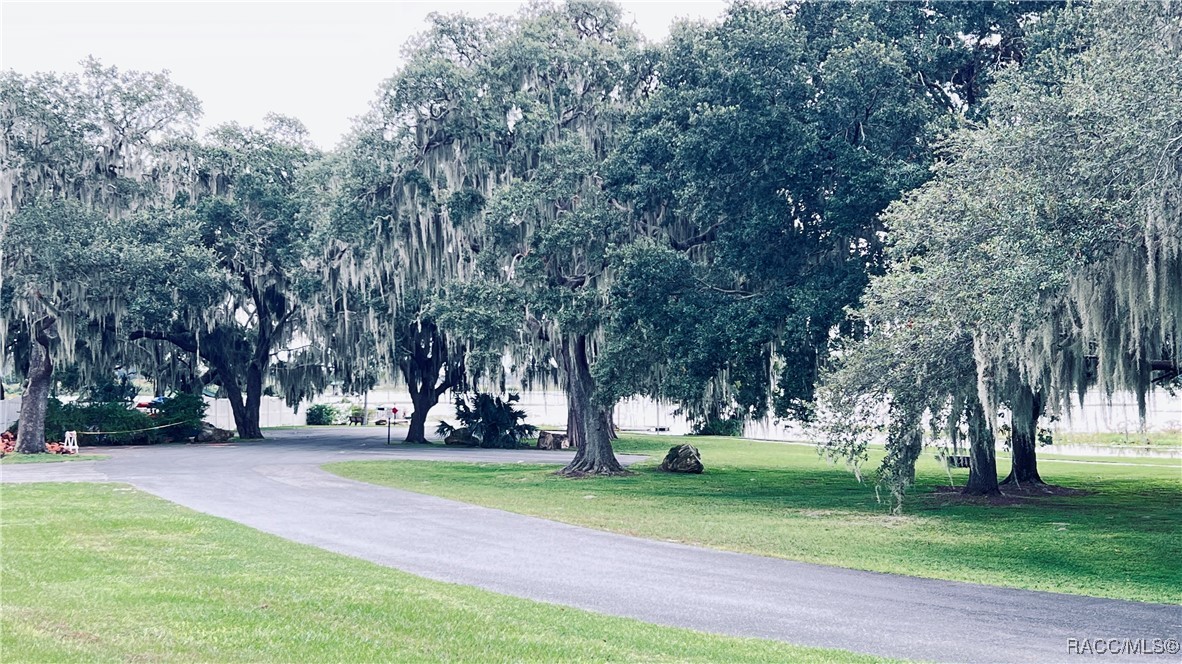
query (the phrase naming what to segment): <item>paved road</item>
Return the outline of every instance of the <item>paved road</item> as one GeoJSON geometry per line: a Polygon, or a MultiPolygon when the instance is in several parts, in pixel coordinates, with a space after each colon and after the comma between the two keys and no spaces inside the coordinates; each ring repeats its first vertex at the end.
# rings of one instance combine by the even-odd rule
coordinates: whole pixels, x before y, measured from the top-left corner
{"type": "Polygon", "coordinates": [[[1075,659],[1068,651],[1069,639],[1182,639],[1182,608],[870,573],[704,549],[601,532],[344,479],[319,469],[319,464],[346,459],[415,459],[514,462],[565,462],[568,452],[456,450],[415,446],[386,448],[383,432],[362,429],[325,433],[303,430],[274,432],[270,442],[223,446],[170,446],[113,450],[110,461],[2,466],[2,481],[123,481],[171,501],[290,539],[436,579],[481,587],[496,592],[709,632],[758,637],[919,660],[989,662],[1008,661],[1057,662],[1075,659]]]}

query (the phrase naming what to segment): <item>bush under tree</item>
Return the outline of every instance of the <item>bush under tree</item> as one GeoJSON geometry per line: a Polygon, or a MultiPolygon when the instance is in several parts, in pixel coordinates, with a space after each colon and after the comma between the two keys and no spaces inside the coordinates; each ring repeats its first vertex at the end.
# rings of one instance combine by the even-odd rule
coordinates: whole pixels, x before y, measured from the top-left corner
{"type": "Polygon", "coordinates": [[[324,404],[317,404],[308,408],[306,412],[306,424],[311,425],[331,425],[335,423],[339,415],[336,408],[330,405],[324,404]]]}
{"type": "MultiPolygon", "coordinates": [[[[468,433],[480,442],[480,447],[514,449],[518,447],[523,439],[531,435],[536,431],[536,427],[523,423],[527,413],[514,407],[513,403],[519,401],[519,394],[510,394],[505,400],[487,393],[479,393],[471,396],[471,403],[462,395],[457,396],[455,402],[457,419],[468,433]]],[[[446,422],[441,422],[436,432],[445,437],[458,429],[446,422]]]]}

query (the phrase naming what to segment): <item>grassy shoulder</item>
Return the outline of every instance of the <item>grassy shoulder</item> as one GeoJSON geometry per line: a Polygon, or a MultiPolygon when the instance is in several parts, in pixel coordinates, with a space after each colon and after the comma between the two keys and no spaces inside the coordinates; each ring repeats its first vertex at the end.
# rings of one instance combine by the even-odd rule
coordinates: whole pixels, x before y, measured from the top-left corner
{"type": "Polygon", "coordinates": [[[7,455],[0,459],[0,465],[14,465],[36,463],[54,463],[80,461],[94,461],[108,459],[108,455],[74,455],[52,454],[25,454],[15,453],[7,455]]]}
{"type": "MultiPolygon", "coordinates": [[[[652,455],[657,458],[634,466],[634,476],[572,480],[556,477],[553,466],[392,461],[335,463],[326,468],[345,477],[636,536],[873,571],[1141,601],[1182,603],[1182,540],[1176,531],[1182,520],[1182,463],[1158,459],[1156,464],[1080,463],[1073,459],[1047,460],[1039,466],[1046,481],[1087,492],[1083,495],[1037,497],[1008,504],[986,504],[939,491],[937,487],[964,483],[968,470],[946,471],[927,454],[918,466],[916,487],[902,515],[892,515],[886,502],[878,502],[871,484],[859,484],[848,470],[819,459],[813,447],[719,438],[687,439],[700,448],[707,471],[698,477],[655,472],[656,461],[679,438],[631,436],[619,440],[617,451],[652,455]]],[[[1008,468],[1008,459],[999,459],[999,467],[1008,468]]]]}
{"type": "Polygon", "coordinates": [[[1,486],[3,502],[3,607],[0,649],[6,661],[584,661],[876,661],[872,658],[839,651],[807,648],[760,640],[722,637],[599,615],[429,580],[274,537],[225,520],[203,515],[120,485],[72,484],[1,486]]]}

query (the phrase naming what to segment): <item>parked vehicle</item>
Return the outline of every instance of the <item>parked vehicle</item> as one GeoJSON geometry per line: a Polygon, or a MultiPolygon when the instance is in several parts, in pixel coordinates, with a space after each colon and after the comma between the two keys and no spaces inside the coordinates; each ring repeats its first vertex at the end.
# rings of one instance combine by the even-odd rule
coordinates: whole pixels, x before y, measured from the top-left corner
{"type": "Polygon", "coordinates": [[[393,423],[398,421],[400,410],[398,407],[392,404],[383,404],[376,407],[376,418],[375,425],[385,426],[389,423],[393,423]]]}

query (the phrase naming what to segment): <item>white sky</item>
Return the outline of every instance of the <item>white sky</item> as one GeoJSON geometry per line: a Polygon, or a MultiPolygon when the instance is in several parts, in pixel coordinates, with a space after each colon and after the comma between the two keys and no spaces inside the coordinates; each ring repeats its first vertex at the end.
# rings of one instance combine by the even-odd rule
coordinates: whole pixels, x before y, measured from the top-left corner
{"type": "MultiPolygon", "coordinates": [[[[333,147],[349,127],[351,118],[366,111],[381,81],[393,75],[401,61],[401,48],[408,38],[425,29],[425,17],[432,11],[465,13],[475,15],[515,13],[523,2],[503,0],[450,0],[395,2],[19,2],[0,0],[0,66],[25,74],[37,71],[77,71],[79,62],[90,54],[121,69],[170,70],[174,81],[192,90],[203,102],[205,128],[231,120],[257,125],[266,113],[274,111],[300,118],[321,147],[333,147]]],[[[629,19],[651,40],[663,40],[675,18],[715,18],[725,10],[725,0],[641,1],[621,2],[629,19]]]]}

